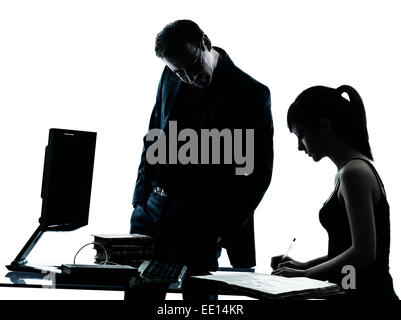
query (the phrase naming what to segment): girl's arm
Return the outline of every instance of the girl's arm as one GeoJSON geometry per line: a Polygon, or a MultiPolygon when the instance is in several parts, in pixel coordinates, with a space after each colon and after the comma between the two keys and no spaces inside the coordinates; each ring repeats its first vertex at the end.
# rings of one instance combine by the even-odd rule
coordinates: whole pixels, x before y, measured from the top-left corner
{"type": "Polygon", "coordinates": [[[348,215],[352,241],[352,246],[339,255],[331,259],[321,263],[302,271],[285,267],[275,271],[273,274],[291,277],[292,276],[304,276],[312,278],[326,280],[330,274],[340,274],[344,265],[351,265],[355,267],[361,267],[373,263],[376,258],[376,236],[374,215],[373,194],[378,189],[378,183],[371,169],[366,164],[362,167],[355,164],[351,164],[344,168],[340,177],[341,181],[340,189],[340,193],[344,201],[344,205],[348,215]]]}

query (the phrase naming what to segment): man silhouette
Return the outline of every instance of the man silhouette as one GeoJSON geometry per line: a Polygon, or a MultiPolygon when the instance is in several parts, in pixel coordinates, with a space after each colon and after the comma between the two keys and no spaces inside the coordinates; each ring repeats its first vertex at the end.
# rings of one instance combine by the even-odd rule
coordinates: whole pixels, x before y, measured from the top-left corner
{"type": "MultiPolygon", "coordinates": [[[[202,129],[231,129],[250,129],[254,130],[252,155],[253,167],[247,174],[238,175],[235,170],[236,164],[225,163],[215,164],[211,161],[206,164],[182,164],[176,161],[164,163],[150,164],[147,160],[147,151],[152,142],[145,138],[133,199],[134,210],[131,219],[131,233],[140,233],[153,236],[159,240],[159,259],[172,263],[186,264],[191,275],[217,269],[222,245],[226,248],[232,266],[248,268],[256,265],[253,220],[253,213],[270,184],[273,162],[273,126],[270,105],[270,93],[268,88],[255,80],[235,66],[225,51],[212,45],[210,40],[197,24],[189,20],[178,20],[168,25],[156,36],[155,54],[166,63],[158,88],[156,102],[150,120],[149,129],[162,129],[169,144],[173,143],[169,138],[169,125],[173,120],[177,125],[177,130],[189,128],[197,132],[199,137],[202,129]]],[[[184,299],[198,297],[193,293],[184,295],[184,299]]],[[[233,144],[249,141],[242,137],[233,144]]]]}

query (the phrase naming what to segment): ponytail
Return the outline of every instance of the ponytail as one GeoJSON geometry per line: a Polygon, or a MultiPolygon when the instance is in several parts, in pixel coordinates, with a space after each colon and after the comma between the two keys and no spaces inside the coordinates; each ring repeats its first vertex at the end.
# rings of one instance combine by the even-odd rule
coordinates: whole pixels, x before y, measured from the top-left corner
{"type": "Polygon", "coordinates": [[[362,99],[357,91],[352,87],[348,85],[342,85],[336,89],[337,93],[341,96],[342,99],[347,100],[348,107],[350,108],[347,126],[347,137],[353,146],[359,151],[371,160],[373,160],[373,158],[369,142],[369,138],[367,128],[366,114],[364,106],[362,99]],[[345,99],[341,94],[346,93],[348,96],[349,100],[345,99]]]}

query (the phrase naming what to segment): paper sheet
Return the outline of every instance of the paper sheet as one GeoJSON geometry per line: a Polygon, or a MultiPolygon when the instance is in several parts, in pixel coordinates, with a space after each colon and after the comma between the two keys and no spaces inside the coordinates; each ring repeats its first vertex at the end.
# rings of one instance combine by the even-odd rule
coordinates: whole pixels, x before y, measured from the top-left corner
{"type": "Polygon", "coordinates": [[[304,291],[320,289],[325,290],[325,289],[330,290],[337,288],[337,285],[326,281],[321,281],[303,277],[287,278],[273,275],[245,272],[229,272],[219,271],[217,272],[212,272],[212,275],[200,276],[194,276],[197,278],[224,282],[228,284],[275,295],[284,294],[296,291],[304,291]]]}

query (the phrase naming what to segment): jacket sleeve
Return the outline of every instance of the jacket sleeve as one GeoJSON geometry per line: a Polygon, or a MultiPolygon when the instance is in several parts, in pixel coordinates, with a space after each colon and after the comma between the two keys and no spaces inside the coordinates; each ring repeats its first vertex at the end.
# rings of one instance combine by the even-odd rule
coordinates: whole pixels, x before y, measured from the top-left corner
{"type": "Polygon", "coordinates": [[[227,240],[236,235],[245,226],[259,204],[270,184],[272,175],[273,165],[273,124],[271,110],[271,105],[270,92],[266,86],[264,89],[259,91],[253,98],[244,103],[245,106],[239,114],[239,120],[242,124],[242,128],[254,129],[254,150],[253,159],[254,165],[252,173],[248,175],[238,175],[232,172],[231,176],[221,189],[219,193],[220,197],[217,200],[219,212],[217,222],[217,234],[227,240]]]}
{"type": "MultiPolygon", "coordinates": [[[[138,204],[147,201],[152,189],[151,182],[156,174],[154,166],[149,165],[146,159],[146,152],[151,142],[146,141],[146,134],[143,138],[143,147],[139,166],[138,170],[138,174],[133,195],[132,204],[134,207],[138,204]]],[[[161,77],[158,87],[155,105],[154,106],[149,123],[148,131],[154,128],[160,128],[160,114],[161,110],[162,96],[163,80],[166,74],[166,68],[161,77]]]]}

